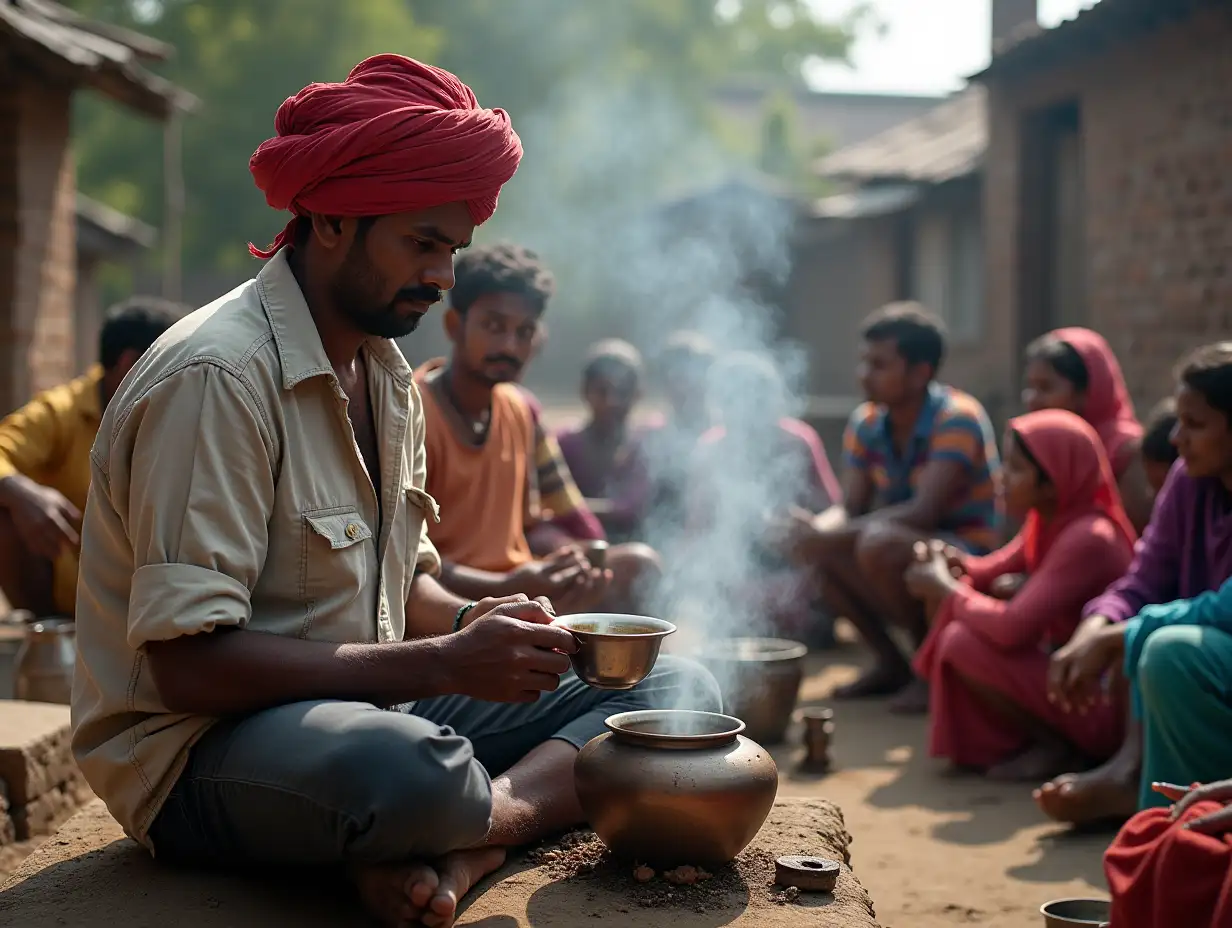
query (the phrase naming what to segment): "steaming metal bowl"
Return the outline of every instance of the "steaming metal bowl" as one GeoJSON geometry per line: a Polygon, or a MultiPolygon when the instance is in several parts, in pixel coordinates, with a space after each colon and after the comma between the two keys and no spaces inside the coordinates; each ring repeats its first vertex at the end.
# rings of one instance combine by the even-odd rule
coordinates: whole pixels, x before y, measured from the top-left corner
{"type": "Polygon", "coordinates": [[[627,690],[642,682],[654,667],[664,638],[676,631],[676,626],[664,620],[642,616],[607,613],[586,613],[561,617],[552,623],[571,632],[578,644],[578,650],[570,656],[573,668],[579,678],[594,688],[608,690],[627,690]]]}
{"type": "Polygon", "coordinates": [[[1107,925],[1110,917],[1110,902],[1103,900],[1076,898],[1069,898],[1050,901],[1039,909],[1044,918],[1045,928],[1094,928],[1107,925]]]}

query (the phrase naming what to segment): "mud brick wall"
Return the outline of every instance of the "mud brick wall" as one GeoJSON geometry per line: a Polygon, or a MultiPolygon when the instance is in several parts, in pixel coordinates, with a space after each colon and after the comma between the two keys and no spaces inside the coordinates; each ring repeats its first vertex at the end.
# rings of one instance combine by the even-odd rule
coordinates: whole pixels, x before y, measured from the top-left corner
{"type": "Polygon", "coordinates": [[[0,846],[15,840],[24,840],[32,836],[49,834],[92,796],[71,755],[68,706],[5,700],[0,702],[0,846]]]}
{"type": "MultiPolygon", "coordinates": [[[[1032,232],[1022,227],[1023,121],[1035,110],[1069,101],[1078,103],[1082,127],[1087,263],[1086,289],[1089,324],[1105,335],[1122,361],[1131,390],[1142,411],[1172,389],[1171,370],[1178,357],[1196,345],[1232,336],[1232,53],[1232,13],[1226,7],[1198,12],[1189,19],[1128,40],[1064,52],[1058,64],[1023,73],[1009,73],[990,79],[990,145],[986,162],[985,201],[988,313],[1016,327],[1022,307],[1020,238],[1032,232]]],[[[1005,357],[1007,378],[1017,378],[1017,357],[1005,357]]]]}
{"type": "Polygon", "coordinates": [[[75,280],[75,173],[70,147],[71,88],[57,86],[20,70],[0,52],[0,416],[25,402],[34,393],[70,378],[75,370],[74,316],[75,280]]]}

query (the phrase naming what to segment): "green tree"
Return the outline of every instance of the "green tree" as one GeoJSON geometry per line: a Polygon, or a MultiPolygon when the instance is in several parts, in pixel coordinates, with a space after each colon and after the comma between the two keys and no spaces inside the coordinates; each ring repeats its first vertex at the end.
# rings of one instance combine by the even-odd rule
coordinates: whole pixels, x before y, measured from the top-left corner
{"type": "MultiPolygon", "coordinates": [[[[186,196],[184,267],[235,270],[250,262],[244,242],[266,243],[286,220],[269,209],[247,170],[247,160],[259,143],[273,134],[274,111],[283,100],[313,80],[340,80],[364,56],[392,50],[431,60],[437,50],[437,33],[417,25],[403,0],[207,0],[75,0],[74,7],[86,15],[123,25],[170,43],[177,49],[176,57],[156,70],[201,98],[203,107],[184,121],[183,155],[186,196]]],[[[162,128],[91,95],[80,95],[75,126],[80,189],[116,207],[160,226],[162,206],[162,128]]]]}
{"type": "MultiPolygon", "coordinates": [[[[544,236],[567,236],[580,214],[615,219],[671,191],[722,173],[732,156],[708,110],[709,93],[720,83],[744,78],[795,86],[807,58],[844,56],[854,20],[822,21],[804,0],[333,0],[70,0],[85,15],[137,29],[176,46],[177,57],[156,69],[203,100],[203,109],[185,121],[183,149],[186,198],[184,269],[235,271],[247,265],[244,241],[266,242],[286,219],[268,209],[246,170],[248,157],[273,132],[273,113],[282,100],[312,80],[339,80],[365,55],[394,51],[429,60],[458,73],[474,87],[482,104],[508,108],[528,152],[524,166],[504,196],[494,232],[553,221],[543,202],[570,204],[544,236]]],[[[161,219],[162,145],[159,127],[86,95],[79,106],[76,138],[82,191],[158,225],[161,219]]]]}

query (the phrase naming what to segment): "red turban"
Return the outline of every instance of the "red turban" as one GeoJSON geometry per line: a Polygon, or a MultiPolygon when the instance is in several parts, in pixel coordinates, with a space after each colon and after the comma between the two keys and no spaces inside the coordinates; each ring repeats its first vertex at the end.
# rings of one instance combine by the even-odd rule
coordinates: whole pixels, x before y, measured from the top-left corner
{"type": "MultiPolygon", "coordinates": [[[[313,83],[282,103],[275,118],[276,137],[262,143],[250,160],[250,171],[270,206],[302,216],[308,213],[356,217],[420,210],[464,200],[476,225],[488,220],[496,209],[500,188],[515,174],[523,149],[505,110],[480,108],[472,91],[451,73],[399,55],[383,54],[361,61],[342,83],[313,83]]],[[[254,256],[268,259],[290,239],[294,219],[265,251],[249,245],[254,256]]]]}

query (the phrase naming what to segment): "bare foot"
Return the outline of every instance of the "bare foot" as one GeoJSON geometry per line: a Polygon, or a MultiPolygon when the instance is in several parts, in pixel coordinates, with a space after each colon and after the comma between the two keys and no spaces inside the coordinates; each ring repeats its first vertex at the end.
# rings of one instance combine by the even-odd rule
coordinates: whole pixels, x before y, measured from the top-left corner
{"type": "Polygon", "coordinates": [[[994,765],[987,770],[986,775],[991,780],[1003,782],[1036,782],[1054,776],[1061,772],[1071,768],[1083,759],[1065,744],[1053,743],[1037,743],[1017,756],[999,764],[994,765]]]}
{"type": "Polygon", "coordinates": [[[917,677],[913,677],[911,681],[905,687],[901,689],[890,703],[889,709],[892,713],[902,715],[922,715],[927,714],[929,707],[929,686],[925,681],[917,677]]]}
{"type": "Polygon", "coordinates": [[[429,866],[418,864],[414,865],[378,865],[356,868],[352,876],[365,908],[386,928],[410,928],[418,922],[438,888],[439,881],[437,873],[429,866]]]}
{"type": "Polygon", "coordinates": [[[836,688],[833,693],[833,698],[843,700],[855,700],[892,695],[897,693],[910,683],[913,678],[907,668],[893,668],[879,663],[851,683],[836,688]]]}
{"type": "Polygon", "coordinates": [[[1130,765],[1119,755],[1100,767],[1084,773],[1069,773],[1056,777],[1034,791],[1033,796],[1044,813],[1056,821],[1079,825],[1110,821],[1122,822],[1133,816],[1137,810],[1139,769],[1136,764],[1130,765]]]}
{"type": "Polygon", "coordinates": [[[458,903],[473,886],[485,876],[500,867],[505,860],[506,852],[500,846],[458,851],[449,854],[437,862],[437,869],[440,874],[439,884],[434,892],[422,917],[422,924],[428,928],[447,928],[454,923],[458,903]]]}

